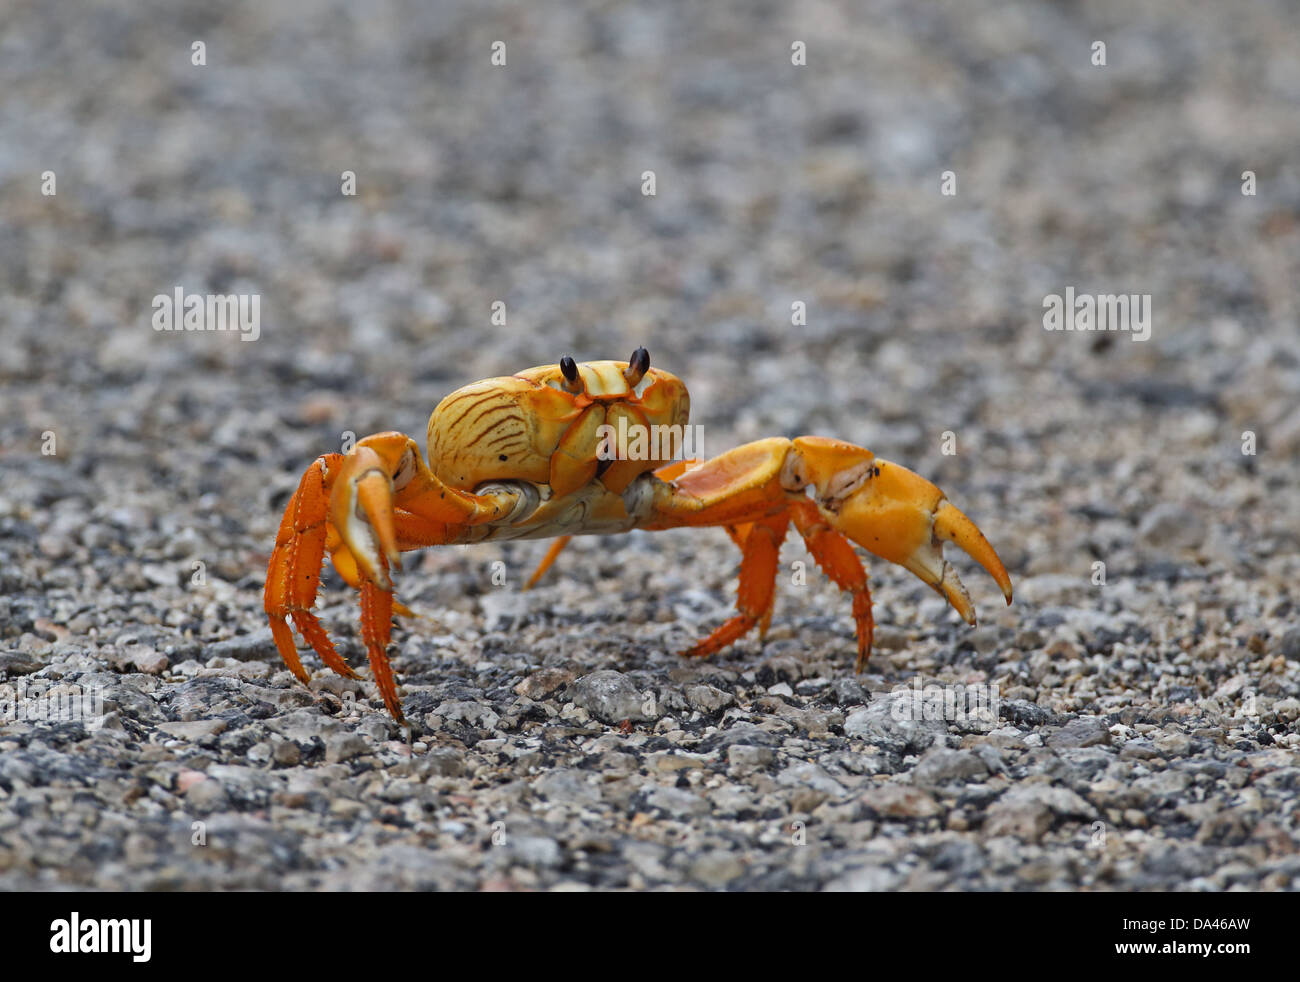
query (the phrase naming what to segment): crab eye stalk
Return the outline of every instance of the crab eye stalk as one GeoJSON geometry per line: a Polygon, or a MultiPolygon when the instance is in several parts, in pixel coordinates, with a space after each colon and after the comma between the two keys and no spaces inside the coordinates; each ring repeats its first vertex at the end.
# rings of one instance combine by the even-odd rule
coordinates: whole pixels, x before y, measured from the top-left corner
{"type": "Polygon", "coordinates": [[[629,386],[635,386],[640,382],[650,367],[650,357],[648,351],[643,347],[638,347],[632,355],[627,367],[623,373],[625,380],[629,386]]]}
{"type": "Polygon", "coordinates": [[[564,356],[560,361],[559,366],[566,381],[564,388],[568,391],[575,392],[581,392],[583,388],[580,378],[577,364],[571,356],[564,356]]]}

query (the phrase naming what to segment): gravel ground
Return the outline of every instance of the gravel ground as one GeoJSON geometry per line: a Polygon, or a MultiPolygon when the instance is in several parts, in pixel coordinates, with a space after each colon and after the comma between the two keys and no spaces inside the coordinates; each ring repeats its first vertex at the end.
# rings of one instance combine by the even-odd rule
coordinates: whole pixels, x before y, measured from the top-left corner
{"type": "MultiPolygon", "coordinates": [[[[1286,3],[1215,4],[767,3],[657,4],[297,3],[177,10],[173,3],[18,0],[0,32],[0,380],[0,666],[10,715],[0,726],[0,889],[1294,889],[1300,886],[1300,617],[1300,370],[1295,283],[1300,282],[1300,16],[1286,3]],[[415,731],[409,741],[384,712],[373,686],[314,669],[310,690],[283,669],[260,612],[263,574],[282,508],[308,462],[353,435],[398,428],[422,438],[429,409],[455,386],[560,358],[626,358],[637,344],[688,382],[709,455],[761,436],[818,433],[851,439],[930,477],[982,526],[1012,572],[1017,600],[1009,609],[982,571],[958,561],[982,614],[974,631],[900,567],[871,563],[879,636],[868,672],[855,677],[849,604],[814,570],[797,586],[802,545],[788,541],[772,632],[701,663],[674,654],[729,616],[738,556],[722,530],[579,539],[534,593],[518,590],[546,543],[445,548],[414,555],[398,586],[421,618],[398,622],[392,652],[415,731]],[[1151,295],[1151,337],[1044,331],[1043,299],[1066,290],[1151,295]],[[260,337],[153,331],[151,298],[175,291],[259,295],[260,337]],[[998,719],[901,719],[893,689],[913,685],[998,687],[998,719]],[[30,719],[57,691],[100,693],[104,714],[87,722],[30,719]]],[[[319,610],[344,655],[361,665],[354,596],[329,572],[319,610]]]]}

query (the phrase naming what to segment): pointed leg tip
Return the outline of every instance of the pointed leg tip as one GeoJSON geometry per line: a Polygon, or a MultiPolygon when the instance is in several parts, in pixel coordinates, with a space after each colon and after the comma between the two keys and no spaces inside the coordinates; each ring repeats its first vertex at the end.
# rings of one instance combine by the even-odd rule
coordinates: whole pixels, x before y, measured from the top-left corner
{"type": "Polygon", "coordinates": [[[706,658],[716,653],[726,646],[725,644],[711,644],[707,638],[689,647],[680,651],[678,656],[686,658],[706,658]]]}

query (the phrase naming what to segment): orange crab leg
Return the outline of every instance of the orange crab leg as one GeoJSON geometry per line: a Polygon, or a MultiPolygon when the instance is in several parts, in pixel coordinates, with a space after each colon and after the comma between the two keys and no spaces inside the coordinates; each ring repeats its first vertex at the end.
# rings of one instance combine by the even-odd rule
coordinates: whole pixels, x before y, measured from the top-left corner
{"type": "Polygon", "coordinates": [[[412,439],[393,432],[361,441],[340,469],[339,488],[331,497],[331,519],[346,550],[333,553],[336,563],[342,554],[353,560],[349,572],[360,581],[362,605],[361,626],[373,676],[386,706],[397,722],[405,723],[386,649],[391,637],[391,619],[394,612],[411,613],[394,598],[387,566],[399,563],[401,551],[449,542],[468,526],[509,514],[516,498],[512,492],[503,490],[492,494],[476,495],[446,487],[426,468],[412,439]]]}
{"type": "Polygon", "coordinates": [[[386,651],[391,635],[391,620],[393,612],[393,595],[391,590],[386,590],[367,580],[361,586],[361,619],[362,639],[366,646],[373,676],[386,707],[399,724],[405,723],[391,667],[386,651]]]}
{"type": "MultiPolygon", "coordinates": [[[[350,586],[360,591],[366,581],[358,569],[355,559],[342,543],[332,525],[327,536],[326,547],[332,564],[343,580],[350,586]]],[[[395,526],[398,531],[398,541],[405,552],[421,546],[407,544],[410,540],[402,536],[403,519],[409,517],[398,511],[395,515],[395,526]]],[[[398,601],[394,596],[392,603],[394,613],[403,616],[418,616],[404,604],[398,601]]]]}
{"type": "Polygon", "coordinates": [[[514,497],[508,492],[482,497],[448,488],[429,472],[411,438],[399,433],[383,433],[361,440],[349,455],[325,454],[309,467],[287,506],[270,561],[263,601],[277,649],[294,675],[305,683],[309,680],[286,619],[290,619],[326,666],[349,679],[359,676],[341,657],[311,608],[316,599],[325,552],[344,580],[362,592],[362,633],[376,683],[387,707],[397,720],[402,719],[393,676],[385,651],[390,638],[392,613],[412,613],[393,597],[389,566],[400,564],[400,552],[450,541],[468,525],[491,520],[510,510],[514,497]]]}
{"type": "MultiPolygon", "coordinates": [[[[753,527],[754,523],[742,523],[738,524],[725,526],[725,530],[734,543],[743,550],[748,536],[753,527]]],[[[774,605],[770,603],[759,621],[760,638],[765,638],[770,626],[774,605]]],[[[692,465],[697,461],[691,461],[692,465]]]]}
{"type": "Polygon", "coordinates": [[[810,553],[819,566],[834,583],[852,596],[852,612],[856,625],[858,648],[855,671],[863,672],[870,655],[874,631],[871,597],[866,573],[861,561],[846,538],[829,527],[814,504],[809,500],[792,505],[791,515],[810,553]]]}
{"type": "MultiPolygon", "coordinates": [[[[725,529],[743,552],[738,606],[742,613],[728,621],[706,639],[683,653],[689,657],[712,654],[741,637],[758,623],[761,637],[766,635],[774,609],[777,554],[789,519],[778,516],[736,526],[729,526],[725,529]],[[781,530],[770,558],[770,575],[765,594],[758,593],[756,564],[767,561],[765,542],[770,537],[762,532],[755,538],[751,534],[755,529],[769,530],[779,526],[781,530]],[[762,610],[758,618],[751,615],[755,610],[762,610]]],[[[852,612],[857,628],[858,652],[856,671],[862,672],[870,655],[874,626],[870,596],[865,569],[848,541],[828,526],[812,501],[791,501],[789,514],[814,559],[826,575],[853,598],[852,612]]]]}
{"type": "Polygon", "coordinates": [[[523,587],[523,590],[531,589],[549,569],[559,555],[572,539],[573,535],[562,535],[553,541],[547,552],[523,587]]]}
{"type": "Polygon", "coordinates": [[[284,514],[273,551],[264,592],[264,605],[277,649],[294,675],[305,683],[309,678],[298,656],[292,634],[285,620],[288,615],[323,661],[341,675],[353,678],[357,675],[338,654],[323,627],[312,611],[319,585],[320,571],[326,545],[326,513],[333,476],[342,455],[329,454],[317,459],[304,475],[284,514]]]}
{"type": "Polygon", "coordinates": [[[703,657],[713,654],[736,641],[750,631],[759,621],[768,619],[775,599],[775,584],[780,546],[784,540],[789,520],[784,514],[763,519],[753,524],[744,539],[742,560],[739,578],[737,606],[739,613],[715,629],[709,636],[681,653],[686,656],[703,657]]]}

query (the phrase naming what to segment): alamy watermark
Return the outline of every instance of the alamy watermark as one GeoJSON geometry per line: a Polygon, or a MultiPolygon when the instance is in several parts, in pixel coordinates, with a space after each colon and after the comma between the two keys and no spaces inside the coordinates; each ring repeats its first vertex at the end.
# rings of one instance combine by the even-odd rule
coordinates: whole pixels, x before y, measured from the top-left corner
{"type": "Polygon", "coordinates": [[[153,329],[158,332],[181,331],[239,331],[243,341],[256,341],[260,336],[260,294],[186,294],[182,287],[177,286],[171,295],[158,293],[152,300],[153,314],[151,320],[153,329]]]}
{"type": "Polygon", "coordinates": [[[0,722],[82,722],[90,729],[97,729],[104,722],[105,714],[103,690],[98,685],[87,688],[75,683],[47,682],[30,683],[27,679],[21,678],[15,682],[0,684],[0,722]]]}
{"type": "Polygon", "coordinates": [[[143,963],[151,961],[152,919],[81,918],[79,911],[72,911],[67,919],[61,918],[51,921],[49,949],[54,953],[119,953],[132,955],[132,962],[143,963]]]}
{"type": "Polygon", "coordinates": [[[1150,294],[1108,295],[1076,294],[1074,287],[1067,287],[1063,298],[1060,294],[1048,294],[1043,301],[1043,326],[1046,331],[1077,331],[1082,332],[1129,331],[1133,341],[1146,341],[1150,336],[1152,323],[1152,298],[1150,294]]]}
{"type": "Polygon", "coordinates": [[[665,461],[706,456],[703,451],[703,425],[629,424],[626,418],[619,416],[617,427],[608,423],[598,426],[596,434],[600,441],[596,455],[599,460],[660,460],[665,461]]]}
{"type": "Polygon", "coordinates": [[[971,723],[992,727],[997,725],[1000,715],[1000,690],[998,685],[981,683],[942,685],[935,683],[923,685],[919,676],[914,677],[910,685],[900,685],[891,690],[890,713],[898,722],[923,720],[971,723]]]}

